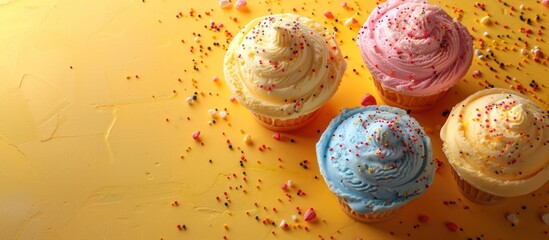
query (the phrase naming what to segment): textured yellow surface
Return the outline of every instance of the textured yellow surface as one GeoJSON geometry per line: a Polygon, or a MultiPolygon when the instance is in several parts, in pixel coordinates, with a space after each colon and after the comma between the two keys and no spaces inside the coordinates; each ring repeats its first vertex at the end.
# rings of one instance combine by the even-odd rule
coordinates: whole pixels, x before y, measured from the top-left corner
{"type": "Polygon", "coordinates": [[[358,106],[364,93],[376,94],[369,74],[363,64],[354,41],[359,27],[345,27],[344,21],[354,16],[361,24],[375,5],[375,1],[348,1],[348,8],[341,7],[341,1],[314,1],[250,0],[245,11],[218,8],[218,1],[160,0],[75,1],[71,0],[0,0],[0,239],[356,239],[429,239],[434,237],[448,239],[549,239],[549,227],[541,221],[541,215],[549,211],[549,188],[547,184],[536,192],[493,206],[478,205],[463,198],[455,185],[441,148],[438,130],[445,120],[442,113],[470,94],[490,85],[521,90],[545,110],[549,110],[547,57],[542,56],[534,62],[531,50],[536,46],[549,55],[549,47],[546,41],[549,9],[536,1],[485,1],[486,6],[475,5],[474,1],[429,1],[439,4],[468,27],[485,58],[475,58],[468,74],[435,109],[421,113],[412,113],[430,133],[435,150],[434,154],[442,163],[431,189],[421,198],[410,203],[398,217],[385,223],[368,225],[355,222],[343,213],[322,179],[317,168],[314,145],[325,127],[342,107],[358,106]],[[230,37],[253,18],[271,13],[292,12],[315,19],[330,29],[337,27],[337,38],[349,65],[340,88],[316,121],[305,128],[291,133],[283,133],[280,142],[272,138],[273,132],[261,127],[243,107],[230,101],[231,94],[223,80],[222,62],[230,37]],[[303,222],[303,213],[310,208],[316,209],[318,220],[311,223],[303,222]],[[505,216],[514,212],[520,221],[514,228],[505,216]],[[294,185],[285,192],[279,186],[291,179],[294,185]],[[460,228],[452,233],[446,226],[447,222],[454,222],[460,228]],[[323,15],[324,10],[331,10],[337,19],[327,19],[323,15]],[[431,217],[429,222],[421,223],[417,217],[422,214],[431,217]],[[479,22],[484,16],[491,16],[491,23],[485,25],[479,22]],[[288,230],[277,227],[283,219],[289,224],[288,230]],[[226,120],[218,116],[222,109],[230,114],[226,120]],[[186,99],[197,95],[197,100],[188,105],[186,99]],[[199,141],[193,140],[192,133],[200,131],[199,141]],[[540,86],[536,91],[530,85],[532,79],[540,86]],[[218,109],[214,118],[210,117],[209,109],[218,109]],[[472,77],[474,70],[481,71],[482,77],[472,77]],[[246,144],[243,137],[250,135],[252,143],[246,144]]]}

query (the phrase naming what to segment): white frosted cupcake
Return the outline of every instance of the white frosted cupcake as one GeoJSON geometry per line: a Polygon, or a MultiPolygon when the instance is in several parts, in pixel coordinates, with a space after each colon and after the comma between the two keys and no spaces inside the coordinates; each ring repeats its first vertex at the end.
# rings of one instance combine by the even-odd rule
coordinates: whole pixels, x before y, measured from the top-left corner
{"type": "Polygon", "coordinates": [[[313,119],[318,110],[331,98],[338,88],[342,77],[347,65],[340,51],[334,36],[326,28],[310,19],[302,16],[291,14],[278,14],[256,18],[246,25],[233,39],[225,56],[224,63],[224,69],[225,79],[238,102],[252,112],[258,121],[264,126],[271,129],[280,131],[296,129],[306,124],[313,119]]]}
{"type": "Polygon", "coordinates": [[[508,90],[495,88],[480,91],[470,96],[455,106],[441,131],[440,135],[443,142],[443,150],[451,165],[455,179],[464,195],[475,202],[490,204],[495,203],[507,198],[528,194],[543,186],[549,179],[549,118],[545,112],[531,101],[518,93],[508,90]]]}

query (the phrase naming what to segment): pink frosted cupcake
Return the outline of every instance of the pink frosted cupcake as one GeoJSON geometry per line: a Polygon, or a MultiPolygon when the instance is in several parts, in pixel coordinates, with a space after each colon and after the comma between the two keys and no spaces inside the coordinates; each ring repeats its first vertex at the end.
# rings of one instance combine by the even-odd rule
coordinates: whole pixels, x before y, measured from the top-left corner
{"type": "Polygon", "coordinates": [[[431,5],[421,0],[389,0],[374,9],[358,34],[357,42],[364,60],[373,77],[375,85],[384,101],[389,104],[407,109],[418,110],[424,110],[433,106],[435,102],[442,98],[449,89],[459,82],[468,70],[472,62],[473,48],[471,37],[467,29],[438,6],[431,5]]]}

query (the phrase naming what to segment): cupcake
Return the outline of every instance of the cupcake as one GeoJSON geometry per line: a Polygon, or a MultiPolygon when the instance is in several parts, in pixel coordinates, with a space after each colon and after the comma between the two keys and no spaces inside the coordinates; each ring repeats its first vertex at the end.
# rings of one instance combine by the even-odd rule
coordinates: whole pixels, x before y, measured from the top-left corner
{"type": "Polygon", "coordinates": [[[388,106],[369,106],[345,109],[329,124],[316,145],[316,150],[320,171],[329,188],[339,200],[340,205],[349,216],[356,220],[367,223],[384,221],[396,215],[406,203],[421,196],[432,183],[434,176],[434,168],[431,141],[417,121],[408,115],[404,110],[388,106]]]}
{"type": "Polygon", "coordinates": [[[322,105],[332,97],[338,88],[347,65],[341,53],[333,34],[321,25],[308,18],[292,14],[278,14],[256,18],[246,25],[233,39],[227,51],[224,61],[224,69],[225,79],[238,102],[249,110],[263,126],[277,131],[292,130],[300,127],[312,120],[322,105]]]}
{"type": "Polygon", "coordinates": [[[455,106],[440,133],[443,144],[443,150],[452,168],[454,177],[462,193],[472,201],[489,204],[498,202],[506,198],[514,197],[527,194],[543,186],[549,179],[549,118],[543,110],[525,97],[509,90],[494,88],[480,91],[470,96],[455,106]]]}
{"type": "Polygon", "coordinates": [[[464,26],[447,14],[444,10],[437,6],[431,5],[421,0],[389,0],[374,9],[359,32],[357,42],[363,59],[373,78],[375,86],[385,103],[403,108],[420,111],[430,108],[445,95],[448,90],[460,81],[467,72],[472,62],[473,46],[470,34],[464,26]]]}

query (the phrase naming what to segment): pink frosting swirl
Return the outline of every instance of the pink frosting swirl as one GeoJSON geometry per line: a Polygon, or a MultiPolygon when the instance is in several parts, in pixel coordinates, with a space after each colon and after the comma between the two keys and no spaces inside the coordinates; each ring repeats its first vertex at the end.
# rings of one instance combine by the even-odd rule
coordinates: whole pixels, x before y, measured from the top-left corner
{"type": "Polygon", "coordinates": [[[467,72],[471,64],[473,53],[473,46],[470,34],[463,25],[448,15],[444,10],[437,6],[431,5],[421,0],[389,0],[374,9],[358,34],[357,42],[366,65],[372,74],[384,87],[412,96],[422,96],[436,94],[447,90],[456,84],[467,72]]]}

